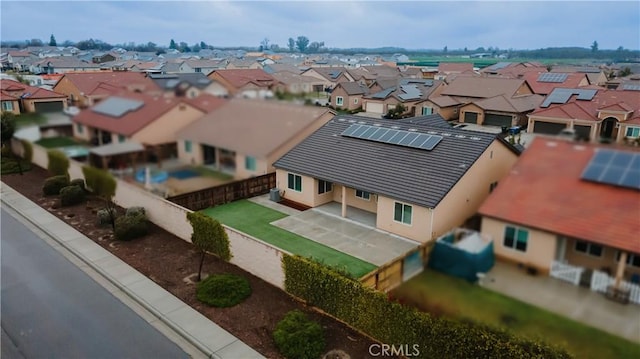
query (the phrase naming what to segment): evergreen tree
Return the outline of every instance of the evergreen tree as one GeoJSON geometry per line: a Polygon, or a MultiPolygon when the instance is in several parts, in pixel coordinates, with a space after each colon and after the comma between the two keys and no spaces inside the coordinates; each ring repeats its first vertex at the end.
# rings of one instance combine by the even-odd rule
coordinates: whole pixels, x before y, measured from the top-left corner
{"type": "Polygon", "coordinates": [[[175,39],[171,39],[169,47],[171,49],[177,49],[177,45],[175,41],[173,40],[175,39]]]}
{"type": "Polygon", "coordinates": [[[49,46],[57,46],[57,43],[55,38],[53,34],[51,34],[49,44],[49,46]]]}

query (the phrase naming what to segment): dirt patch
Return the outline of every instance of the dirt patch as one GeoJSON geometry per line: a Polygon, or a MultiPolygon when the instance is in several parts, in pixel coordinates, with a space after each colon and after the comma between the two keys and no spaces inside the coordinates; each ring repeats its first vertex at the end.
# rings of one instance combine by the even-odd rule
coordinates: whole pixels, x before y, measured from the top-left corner
{"type": "Polygon", "coordinates": [[[268,358],[282,358],[275,346],[271,334],[277,323],[290,310],[299,309],[306,312],[324,327],[327,345],[326,351],[337,349],[342,350],[352,358],[370,358],[368,347],[375,342],[338,321],[314,311],[291,297],[285,292],[236,266],[211,256],[206,258],[203,271],[208,274],[221,273],[229,273],[243,276],[251,282],[252,294],[245,302],[230,308],[211,308],[197,301],[195,294],[195,284],[184,280],[198,270],[199,255],[192,245],[155,225],[151,225],[150,233],[145,237],[127,242],[114,241],[110,227],[98,227],[95,211],[105,205],[102,201],[92,198],[85,203],[69,207],[53,208],[57,201],[54,197],[44,197],[41,190],[44,180],[48,175],[47,171],[34,165],[32,170],[22,175],[17,174],[2,176],[2,181],[72,226],[127,263],[268,358]]]}

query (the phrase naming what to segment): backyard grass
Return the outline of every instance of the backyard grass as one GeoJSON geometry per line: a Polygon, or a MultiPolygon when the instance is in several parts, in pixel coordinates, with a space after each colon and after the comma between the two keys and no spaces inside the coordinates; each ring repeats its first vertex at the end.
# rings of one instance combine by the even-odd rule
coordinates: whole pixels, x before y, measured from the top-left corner
{"type": "Polygon", "coordinates": [[[355,278],[359,278],[375,269],[374,265],[321,244],[269,224],[288,215],[246,200],[241,200],[227,204],[206,209],[203,212],[230,227],[234,228],[291,253],[313,258],[327,265],[344,270],[355,278]]]}
{"type": "Polygon", "coordinates": [[[426,311],[460,319],[470,318],[476,321],[505,328],[516,334],[531,338],[538,338],[548,343],[564,347],[577,358],[640,358],[640,345],[619,337],[503,295],[480,287],[459,279],[428,269],[393,291],[393,297],[402,298],[426,311]]]}
{"type": "Polygon", "coordinates": [[[35,142],[37,144],[46,148],[53,148],[71,146],[78,145],[79,143],[73,139],[69,137],[51,137],[49,138],[43,138],[35,142]]]}
{"type": "Polygon", "coordinates": [[[199,166],[193,169],[199,174],[199,175],[207,177],[211,177],[219,180],[226,181],[233,179],[233,176],[225,173],[223,173],[203,166],[199,166]]]}
{"type": "Polygon", "coordinates": [[[38,125],[42,124],[46,122],[46,118],[42,114],[34,113],[23,113],[16,116],[16,125],[18,128],[23,127],[34,125],[38,125]]]}

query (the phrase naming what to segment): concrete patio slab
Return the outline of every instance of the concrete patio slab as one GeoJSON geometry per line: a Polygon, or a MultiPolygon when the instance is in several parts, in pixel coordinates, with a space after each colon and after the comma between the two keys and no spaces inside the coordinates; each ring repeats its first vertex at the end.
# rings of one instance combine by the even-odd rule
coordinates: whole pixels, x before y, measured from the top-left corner
{"type": "Polygon", "coordinates": [[[541,275],[535,276],[527,275],[525,271],[512,264],[496,261],[494,266],[481,281],[480,285],[486,288],[564,316],[591,326],[628,339],[640,344],[640,306],[633,304],[623,304],[609,300],[603,294],[550,277],[541,275]]]}
{"type": "Polygon", "coordinates": [[[419,246],[419,243],[378,230],[373,227],[334,215],[316,208],[297,213],[273,222],[271,224],[314,241],[325,245],[378,266],[385,264],[419,246]]]}

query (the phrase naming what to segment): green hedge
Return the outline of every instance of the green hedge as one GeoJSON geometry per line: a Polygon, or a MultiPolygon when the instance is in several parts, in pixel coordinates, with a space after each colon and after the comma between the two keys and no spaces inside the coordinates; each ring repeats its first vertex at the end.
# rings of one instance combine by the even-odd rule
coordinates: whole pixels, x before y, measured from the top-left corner
{"type": "Polygon", "coordinates": [[[64,152],[57,150],[47,150],[48,160],[48,171],[54,175],[64,175],[68,176],[68,171],[70,164],[69,160],[64,152]]]}
{"type": "Polygon", "coordinates": [[[149,228],[147,219],[144,215],[138,214],[137,215],[125,216],[121,216],[115,219],[115,231],[114,235],[117,240],[126,241],[132,240],[143,236],[147,234],[149,228]]]}
{"type": "Polygon", "coordinates": [[[197,299],[202,302],[212,306],[221,308],[234,306],[242,302],[250,296],[252,291],[249,281],[243,277],[231,274],[214,274],[197,283],[196,293],[197,299]]]}
{"type": "Polygon", "coordinates": [[[215,219],[200,212],[191,212],[187,214],[187,219],[190,223],[192,225],[193,231],[191,238],[192,242],[200,251],[212,253],[225,261],[229,261],[232,257],[230,249],[230,244],[227,233],[221,224],[215,219]]]}
{"type": "Polygon", "coordinates": [[[285,291],[306,301],[310,304],[344,321],[353,327],[384,343],[396,345],[418,345],[421,358],[571,358],[567,351],[538,342],[514,336],[506,332],[492,327],[440,318],[433,318],[425,313],[389,300],[384,294],[364,286],[359,282],[345,277],[322,265],[298,256],[285,255],[282,260],[285,274],[285,291]]]}
{"type": "Polygon", "coordinates": [[[68,177],[65,175],[59,175],[53,176],[45,179],[43,187],[43,191],[44,195],[56,195],[60,194],[61,189],[65,187],[69,186],[70,182],[68,177]]]}
{"type": "Polygon", "coordinates": [[[77,204],[84,202],[85,198],[85,193],[84,189],[76,185],[70,185],[65,187],[60,190],[60,202],[61,206],[69,206],[77,204]]]}
{"type": "Polygon", "coordinates": [[[325,348],[325,342],[323,330],[320,324],[311,320],[300,310],[294,310],[287,313],[283,319],[277,323],[276,327],[273,333],[274,340],[278,349],[286,358],[295,359],[315,359],[320,358],[325,348]]]}

